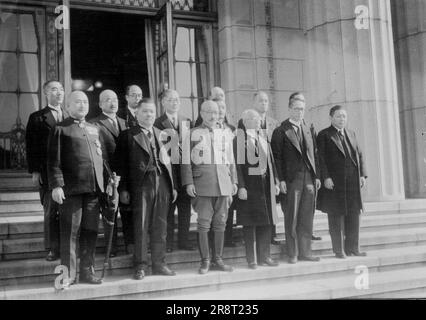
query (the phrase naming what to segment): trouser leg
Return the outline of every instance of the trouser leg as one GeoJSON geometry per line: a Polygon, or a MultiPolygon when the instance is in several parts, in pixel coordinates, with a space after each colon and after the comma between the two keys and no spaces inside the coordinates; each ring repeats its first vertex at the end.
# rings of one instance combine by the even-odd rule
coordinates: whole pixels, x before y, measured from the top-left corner
{"type": "Polygon", "coordinates": [[[80,230],[80,270],[90,269],[94,270],[95,260],[95,255],[97,238],[98,232],[99,220],[100,208],[98,196],[95,194],[86,194],[83,196],[82,213],[81,223],[80,230]]]}
{"type": "Polygon", "coordinates": [[[297,235],[299,251],[299,256],[308,257],[312,256],[311,247],[313,228],[313,221],[314,211],[315,195],[314,184],[310,176],[309,172],[305,171],[304,176],[303,183],[303,187],[300,200],[299,207],[297,226],[297,235]],[[308,186],[312,186],[309,189],[308,186]]]}
{"type": "Polygon", "coordinates": [[[44,214],[44,236],[45,246],[46,250],[50,250],[54,251],[59,252],[60,243],[59,242],[60,234],[59,211],[59,205],[53,200],[51,196],[51,192],[44,187],[40,189],[40,193],[41,201],[43,206],[44,214]]]}
{"type": "Polygon", "coordinates": [[[77,269],[77,262],[76,249],[78,234],[82,217],[82,195],[78,195],[74,196],[67,196],[62,205],[59,206],[60,224],[61,235],[60,236],[60,250],[61,264],[66,266],[69,271],[70,280],[73,281],[76,279],[77,269]]]}
{"type": "Polygon", "coordinates": [[[256,246],[258,261],[261,262],[265,261],[265,260],[271,256],[270,249],[271,230],[271,226],[269,225],[265,225],[267,226],[257,226],[255,230],[256,242],[256,246]]]}
{"type": "Polygon", "coordinates": [[[120,203],[119,208],[122,225],[122,228],[125,245],[127,246],[131,244],[134,244],[134,233],[133,216],[132,209],[130,205],[125,205],[120,203]]]}
{"type": "Polygon", "coordinates": [[[328,214],[328,222],[330,235],[332,243],[333,252],[336,254],[343,254],[344,252],[344,242],[345,236],[344,231],[344,216],[340,215],[336,215],[328,214]]]}
{"type": "Polygon", "coordinates": [[[243,226],[243,232],[245,247],[246,253],[246,257],[248,264],[255,263],[257,263],[256,241],[255,232],[255,226],[243,226]]]}
{"type": "Polygon", "coordinates": [[[185,246],[188,244],[190,224],[191,212],[191,200],[184,190],[179,191],[177,207],[178,209],[178,246],[185,246]]]}
{"type": "Polygon", "coordinates": [[[360,214],[357,212],[349,212],[347,216],[345,216],[345,229],[344,227],[345,233],[345,247],[348,251],[353,252],[359,252],[359,238],[360,218],[360,214]]]}

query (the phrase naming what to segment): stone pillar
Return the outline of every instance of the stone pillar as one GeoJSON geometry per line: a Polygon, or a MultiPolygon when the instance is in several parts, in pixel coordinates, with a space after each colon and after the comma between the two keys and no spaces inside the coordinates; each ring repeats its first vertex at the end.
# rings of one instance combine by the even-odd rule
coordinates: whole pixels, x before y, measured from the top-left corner
{"type": "Polygon", "coordinates": [[[314,122],[318,131],[330,125],[328,114],[330,107],[336,104],[344,105],[348,109],[350,127],[356,132],[357,138],[364,152],[369,176],[367,188],[363,191],[366,201],[379,201],[400,200],[404,198],[403,176],[395,65],[390,4],[389,0],[374,1],[362,0],[330,0],[324,1],[304,0],[303,13],[308,47],[307,70],[308,85],[307,92],[308,118],[314,122]],[[369,18],[362,24],[368,23],[368,29],[356,29],[355,24],[355,10],[358,5],[365,5],[369,11],[369,18]]]}
{"type": "Polygon", "coordinates": [[[227,103],[232,122],[236,123],[240,116],[242,111],[252,107],[252,101],[253,93],[257,90],[263,90],[267,92],[271,100],[270,115],[282,122],[287,116],[287,105],[288,97],[293,91],[305,91],[305,37],[301,25],[300,13],[301,0],[218,0],[218,18],[219,56],[221,76],[221,85],[225,90],[227,98],[227,103]]]}
{"type": "Polygon", "coordinates": [[[391,0],[392,7],[397,74],[399,93],[399,105],[404,169],[405,187],[407,198],[426,198],[426,136],[421,133],[426,131],[426,11],[426,1],[400,0],[391,0]]]}

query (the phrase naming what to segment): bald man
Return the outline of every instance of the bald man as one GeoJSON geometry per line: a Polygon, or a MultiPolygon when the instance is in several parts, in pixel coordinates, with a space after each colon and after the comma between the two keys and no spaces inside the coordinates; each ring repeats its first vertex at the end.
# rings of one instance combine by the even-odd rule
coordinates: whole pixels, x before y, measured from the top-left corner
{"type": "MultiPolygon", "coordinates": [[[[201,259],[200,274],[206,274],[210,269],[210,260],[208,232],[212,228],[214,235],[215,256],[212,258],[215,262],[212,269],[223,271],[233,271],[232,267],[224,264],[222,257],[224,242],[224,234],[228,211],[233,196],[237,191],[237,176],[235,166],[231,159],[226,159],[225,154],[218,156],[223,147],[214,141],[221,141],[219,135],[224,131],[218,128],[219,108],[215,101],[206,101],[202,104],[200,113],[203,120],[201,126],[191,129],[191,134],[184,138],[184,148],[190,146],[191,160],[183,154],[183,163],[181,167],[181,174],[182,184],[191,198],[193,207],[198,215],[198,237],[201,259]],[[228,162],[223,161],[219,163],[217,159],[224,159],[228,162]]],[[[227,141],[231,146],[233,141],[227,141]]]]}
{"type": "Polygon", "coordinates": [[[95,252],[98,229],[100,209],[99,200],[100,195],[104,190],[103,167],[103,152],[99,138],[99,128],[86,122],[85,118],[89,110],[88,98],[83,91],[74,91],[69,95],[67,110],[70,117],[57,125],[51,132],[49,137],[47,166],[49,186],[52,191],[52,199],[59,205],[60,237],[60,248],[61,264],[68,267],[70,284],[76,283],[77,265],[77,239],[80,243],[80,272],[79,281],[83,283],[100,284],[102,280],[95,277],[94,272],[95,252]]]}
{"type": "MultiPolygon", "coordinates": [[[[116,171],[116,166],[113,160],[119,134],[126,129],[125,120],[117,116],[116,114],[118,110],[118,98],[115,92],[111,90],[103,90],[99,96],[99,106],[103,112],[98,116],[90,120],[90,122],[99,128],[99,138],[102,148],[105,152],[102,153],[104,159],[109,165],[112,171],[116,171]]],[[[122,215],[123,232],[126,245],[134,242],[129,240],[132,234],[129,235],[129,230],[132,225],[125,214],[122,215]]],[[[114,232],[110,256],[113,257],[117,254],[117,219],[115,220],[114,232]]],[[[117,209],[116,216],[117,217],[118,210],[117,209]]]]}

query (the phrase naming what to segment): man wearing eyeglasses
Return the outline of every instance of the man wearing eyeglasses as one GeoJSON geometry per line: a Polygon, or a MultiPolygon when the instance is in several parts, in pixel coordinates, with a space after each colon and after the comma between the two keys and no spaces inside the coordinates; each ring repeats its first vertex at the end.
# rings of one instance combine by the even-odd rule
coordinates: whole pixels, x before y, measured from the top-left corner
{"type": "Polygon", "coordinates": [[[315,200],[317,191],[321,185],[317,171],[317,156],[313,141],[312,133],[306,125],[303,120],[305,109],[305,100],[302,94],[298,93],[290,96],[289,103],[289,118],[282,123],[280,127],[276,128],[273,133],[271,143],[272,148],[280,181],[280,191],[286,196],[281,203],[282,210],[284,213],[284,218],[287,252],[289,263],[296,263],[298,259],[306,261],[319,261],[319,258],[312,256],[311,245],[313,226],[313,217],[315,209],[315,200]]]}
{"type": "Polygon", "coordinates": [[[132,127],[138,124],[135,114],[138,104],[143,98],[143,94],[142,90],[139,86],[135,85],[130,85],[126,87],[126,95],[125,97],[127,102],[127,106],[118,110],[117,114],[120,118],[124,119],[128,128],[132,127]]]}
{"type": "Polygon", "coordinates": [[[46,161],[47,163],[47,144],[49,133],[56,125],[64,119],[64,113],[62,108],[62,104],[64,100],[64,90],[62,84],[57,81],[48,81],[42,86],[47,99],[47,106],[42,109],[31,114],[28,121],[26,135],[26,149],[29,173],[32,174],[32,180],[35,186],[39,188],[40,198],[44,211],[44,226],[45,248],[49,251],[46,260],[53,261],[59,259],[59,225],[58,206],[51,198],[48,185],[46,161]]]}
{"type": "Polygon", "coordinates": [[[181,161],[181,138],[184,127],[188,130],[192,128],[192,121],[188,118],[184,117],[179,114],[180,106],[180,100],[178,92],[174,90],[168,89],[164,91],[161,101],[165,111],[160,117],[155,120],[154,126],[160,130],[164,130],[170,133],[170,140],[173,136],[171,147],[169,150],[169,156],[171,156],[171,149],[179,147],[179,159],[173,159],[172,167],[178,193],[177,201],[170,206],[170,210],[167,217],[167,252],[173,252],[175,221],[175,211],[177,206],[178,212],[178,249],[191,251],[196,249],[189,243],[188,238],[190,225],[191,209],[191,202],[190,198],[182,186],[181,181],[180,167],[181,161]]]}
{"type": "MultiPolygon", "coordinates": [[[[90,121],[91,123],[96,125],[99,129],[99,138],[102,148],[105,152],[102,153],[103,158],[108,164],[112,171],[116,171],[116,166],[114,162],[114,154],[118,140],[119,134],[126,129],[125,120],[117,116],[116,114],[118,110],[118,99],[116,93],[111,90],[103,90],[99,96],[99,106],[103,112],[100,115],[90,121]]],[[[113,238],[110,257],[114,257],[117,253],[116,245],[117,241],[117,218],[115,222],[113,238]]],[[[125,227],[123,225],[123,232],[126,245],[128,245],[130,236],[128,231],[131,226],[128,226],[128,222],[125,217],[122,222],[125,227]]],[[[117,216],[118,209],[116,213],[117,216]]]]}
{"type": "MultiPolygon", "coordinates": [[[[135,114],[139,103],[143,99],[143,94],[142,90],[139,86],[135,85],[130,85],[126,87],[126,95],[125,97],[128,105],[124,108],[120,108],[117,112],[117,116],[125,120],[126,128],[130,128],[139,125],[135,114]]],[[[126,253],[133,254],[134,248],[133,220],[133,219],[131,206],[125,204],[120,201],[119,204],[119,209],[123,227],[123,232],[125,244],[126,250],[125,248],[126,253]]]]}

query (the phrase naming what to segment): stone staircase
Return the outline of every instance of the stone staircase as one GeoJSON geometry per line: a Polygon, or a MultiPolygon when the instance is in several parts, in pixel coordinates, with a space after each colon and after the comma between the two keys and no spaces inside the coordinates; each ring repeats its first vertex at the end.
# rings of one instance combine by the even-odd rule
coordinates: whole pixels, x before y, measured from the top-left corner
{"type": "MultiPolygon", "coordinates": [[[[277,268],[260,267],[256,270],[250,270],[246,267],[244,246],[225,248],[224,259],[235,266],[234,272],[228,273],[212,271],[202,276],[197,274],[199,259],[199,252],[175,251],[167,255],[168,264],[179,274],[175,277],[148,276],[142,281],[132,281],[132,256],[124,254],[121,236],[118,257],[112,258],[104,284],[100,286],[77,284],[66,290],[58,291],[54,290],[55,268],[60,262],[48,262],[44,259],[46,254],[43,243],[43,214],[37,192],[30,188],[19,191],[19,183],[13,189],[13,182],[8,182],[6,189],[2,179],[0,189],[0,299],[175,299],[179,300],[216,299],[323,299],[346,298],[426,298],[426,200],[409,200],[398,202],[366,203],[367,213],[363,215],[361,223],[361,249],[368,252],[368,257],[349,257],[344,260],[336,259],[332,253],[326,214],[316,212],[314,224],[315,234],[323,236],[323,240],[313,242],[314,254],[322,256],[321,262],[300,262],[294,265],[286,264],[285,246],[271,246],[274,257],[282,261],[277,268]],[[354,272],[360,268],[368,271],[368,288],[357,288],[354,284],[359,274],[354,272]]],[[[96,270],[101,270],[103,262],[104,239],[101,225],[97,251],[96,270]]],[[[190,237],[195,244],[196,235],[195,216],[193,216],[190,237]]],[[[282,218],[278,228],[279,237],[284,237],[282,218]]],[[[241,240],[241,229],[236,229],[235,240],[241,240]]],[[[20,179],[28,181],[28,176],[22,175],[20,179]]]]}

